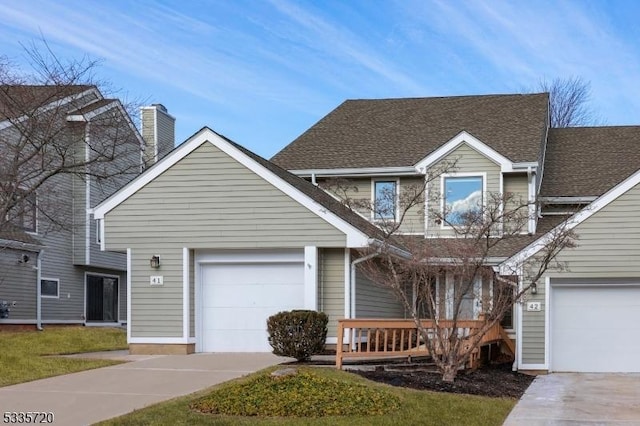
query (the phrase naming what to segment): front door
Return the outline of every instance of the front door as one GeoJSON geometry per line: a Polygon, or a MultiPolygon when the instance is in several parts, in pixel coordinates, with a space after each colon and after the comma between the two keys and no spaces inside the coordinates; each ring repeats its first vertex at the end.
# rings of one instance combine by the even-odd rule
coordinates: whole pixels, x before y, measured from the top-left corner
{"type": "Polygon", "coordinates": [[[92,322],[118,322],[118,294],[119,280],[117,277],[94,275],[87,275],[86,282],[86,320],[92,322]]]}

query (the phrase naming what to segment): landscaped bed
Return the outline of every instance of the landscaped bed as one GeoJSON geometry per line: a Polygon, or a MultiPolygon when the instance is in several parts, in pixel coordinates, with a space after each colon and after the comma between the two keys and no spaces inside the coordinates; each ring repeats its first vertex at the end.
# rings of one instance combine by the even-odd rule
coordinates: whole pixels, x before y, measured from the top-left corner
{"type": "Polygon", "coordinates": [[[497,397],[520,398],[534,379],[533,376],[511,371],[511,362],[502,364],[491,364],[472,371],[463,371],[459,373],[453,383],[443,382],[440,373],[433,371],[425,371],[419,368],[411,369],[378,368],[373,371],[359,370],[352,370],[352,372],[371,380],[396,386],[421,390],[497,397]]]}

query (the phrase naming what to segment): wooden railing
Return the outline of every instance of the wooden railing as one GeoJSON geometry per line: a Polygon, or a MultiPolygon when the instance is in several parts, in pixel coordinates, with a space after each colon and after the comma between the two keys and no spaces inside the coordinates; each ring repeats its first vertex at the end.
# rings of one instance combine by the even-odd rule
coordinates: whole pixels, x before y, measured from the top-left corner
{"type": "MultiPolygon", "coordinates": [[[[336,353],[336,368],[341,369],[345,358],[367,358],[425,356],[430,355],[429,350],[413,319],[345,319],[338,322],[337,342],[346,342],[342,345],[338,343],[336,353]]],[[[437,329],[433,320],[421,320],[422,328],[426,330],[428,335],[435,335],[436,332],[444,333],[456,331],[463,338],[462,347],[469,344],[466,340],[470,341],[486,325],[484,320],[460,320],[456,322],[449,320],[440,320],[437,329]]],[[[484,333],[477,348],[472,351],[469,361],[470,367],[475,367],[479,357],[479,347],[493,343],[497,343],[507,339],[506,343],[509,349],[513,349],[513,344],[498,322],[484,333]]]]}

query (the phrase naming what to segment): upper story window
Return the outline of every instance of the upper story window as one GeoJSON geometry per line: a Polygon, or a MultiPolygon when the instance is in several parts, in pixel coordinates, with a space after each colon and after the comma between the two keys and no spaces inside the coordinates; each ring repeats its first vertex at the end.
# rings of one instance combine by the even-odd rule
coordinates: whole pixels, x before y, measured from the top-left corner
{"type": "Polygon", "coordinates": [[[444,200],[443,202],[445,223],[442,225],[462,225],[476,215],[481,213],[483,206],[483,186],[484,188],[483,176],[446,176],[443,178],[444,200]]]}
{"type": "Polygon", "coordinates": [[[397,181],[385,180],[381,180],[377,181],[374,181],[374,194],[373,207],[374,209],[373,214],[374,220],[393,220],[396,218],[397,206],[397,181]]]}
{"type": "Polygon", "coordinates": [[[17,190],[13,195],[15,202],[15,206],[8,211],[6,219],[12,224],[22,229],[27,232],[37,232],[37,207],[36,196],[35,192],[29,193],[23,190],[17,190]]]}

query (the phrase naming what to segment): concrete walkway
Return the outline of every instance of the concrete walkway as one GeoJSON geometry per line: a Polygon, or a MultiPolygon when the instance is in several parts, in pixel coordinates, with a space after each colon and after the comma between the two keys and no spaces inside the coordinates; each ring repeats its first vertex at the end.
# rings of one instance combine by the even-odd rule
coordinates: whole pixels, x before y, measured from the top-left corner
{"type": "Polygon", "coordinates": [[[640,425],[640,374],[556,373],[537,377],[505,421],[504,426],[571,425],[640,425]]]}
{"type": "Polygon", "coordinates": [[[88,424],[115,417],[158,402],[194,392],[288,360],[267,353],[199,354],[184,356],[130,356],[125,353],[114,352],[95,356],[132,361],[124,364],[61,376],[0,388],[0,412],[52,412],[55,416],[55,424],[71,426],[88,424]]]}

